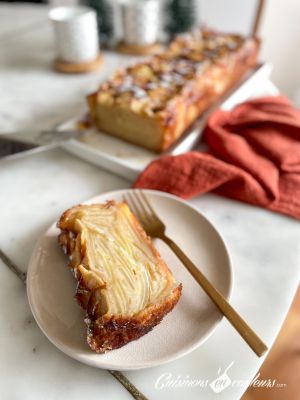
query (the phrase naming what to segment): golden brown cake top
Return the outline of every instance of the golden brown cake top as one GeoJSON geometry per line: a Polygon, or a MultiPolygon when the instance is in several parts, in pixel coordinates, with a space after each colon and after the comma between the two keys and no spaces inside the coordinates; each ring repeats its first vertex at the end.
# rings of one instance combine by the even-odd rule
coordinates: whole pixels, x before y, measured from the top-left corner
{"type": "Polygon", "coordinates": [[[152,116],[165,110],[168,102],[187,85],[189,81],[193,80],[200,75],[204,73],[208,66],[214,63],[223,62],[231,52],[236,51],[244,44],[247,39],[237,35],[227,34],[220,34],[213,31],[203,31],[197,30],[192,33],[184,34],[177,37],[168,47],[164,52],[153,56],[142,62],[136,63],[124,69],[117,70],[111,79],[103,83],[98,90],[97,99],[98,103],[105,105],[115,105],[128,108],[135,112],[152,116]]]}

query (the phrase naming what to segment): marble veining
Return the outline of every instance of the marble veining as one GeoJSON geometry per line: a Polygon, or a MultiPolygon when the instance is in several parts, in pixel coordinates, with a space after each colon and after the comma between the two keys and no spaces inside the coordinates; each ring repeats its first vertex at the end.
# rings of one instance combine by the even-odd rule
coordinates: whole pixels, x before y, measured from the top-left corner
{"type": "MultiPolygon", "coordinates": [[[[192,200],[192,204],[212,221],[223,237],[229,249],[234,273],[234,284],[231,302],[268,345],[272,344],[281,326],[299,281],[300,251],[300,235],[299,222],[264,210],[209,194],[192,200]]],[[[126,58],[110,54],[105,55],[105,67],[97,73],[84,76],[66,76],[54,72],[51,65],[54,55],[51,31],[46,19],[46,9],[42,7],[31,13],[35,6],[30,7],[31,19],[25,29],[23,24],[16,26],[16,31],[11,30],[15,21],[14,10],[18,10],[18,15],[22,15],[23,6],[0,5],[0,90],[6,96],[0,96],[0,131],[47,128],[79,112],[84,106],[84,95],[97,86],[116,66],[126,62],[126,58]],[[45,25],[35,24],[45,17],[45,25]]],[[[129,182],[72,156],[58,148],[38,154],[9,161],[0,160],[0,213],[1,217],[0,246],[23,271],[27,270],[28,260],[37,239],[61,213],[66,208],[106,191],[130,187],[129,182]]],[[[131,399],[129,393],[107,372],[85,366],[64,355],[49,342],[37,326],[29,309],[24,285],[4,264],[0,262],[0,277],[2,284],[0,294],[2,309],[0,316],[0,399],[46,399],[131,399]]],[[[219,399],[230,400],[239,399],[248,381],[253,377],[262,361],[255,356],[224,318],[217,330],[201,347],[181,360],[147,370],[129,372],[125,375],[150,399],[219,399]],[[237,387],[230,386],[218,395],[209,387],[161,388],[156,383],[164,373],[176,377],[213,380],[218,376],[218,368],[225,369],[234,361],[229,373],[231,379],[245,379],[244,385],[237,387]]]]}

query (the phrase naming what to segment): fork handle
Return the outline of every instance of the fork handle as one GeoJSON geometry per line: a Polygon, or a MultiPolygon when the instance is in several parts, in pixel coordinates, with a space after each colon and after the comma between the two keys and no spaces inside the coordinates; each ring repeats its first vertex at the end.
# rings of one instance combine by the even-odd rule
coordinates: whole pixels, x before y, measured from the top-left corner
{"type": "Polygon", "coordinates": [[[266,352],[268,348],[249,326],[228,302],[224,297],[210,282],[203,274],[178,246],[174,241],[165,235],[159,237],[170,247],[194,278],[223,314],[234,327],[247,343],[256,354],[256,355],[260,357],[266,352]]]}

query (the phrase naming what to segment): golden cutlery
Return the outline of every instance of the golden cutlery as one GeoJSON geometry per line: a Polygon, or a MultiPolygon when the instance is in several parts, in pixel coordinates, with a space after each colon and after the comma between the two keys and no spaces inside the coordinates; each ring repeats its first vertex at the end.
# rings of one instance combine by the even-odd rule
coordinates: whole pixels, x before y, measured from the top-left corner
{"type": "Polygon", "coordinates": [[[165,234],[166,228],[165,224],[160,220],[143,191],[139,190],[134,190],[125,194],[124,198],[131,210],[135,213],[147,234],[152,238],[157,238],[163,240],[173,251],[179,259],[215,304],[222,313],[234,327],[256,354],[260,357],[266,352],[268,348],[237,312],[229,303],[225,298],[186,255],[174,241],[165,234]]]}

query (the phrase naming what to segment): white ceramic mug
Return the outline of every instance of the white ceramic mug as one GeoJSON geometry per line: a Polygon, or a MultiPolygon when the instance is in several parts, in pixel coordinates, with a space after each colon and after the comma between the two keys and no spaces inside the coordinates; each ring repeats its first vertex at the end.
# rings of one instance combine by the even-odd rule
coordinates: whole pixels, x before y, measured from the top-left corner
{"type": "Polygon", "coordinates": [[[54,8],[49,12],[49,19],[53,22],[57,51],[57,57],[61,62],[74,63],[88,62],[96,59],[99,53],[99,42],[96,12],[91,8],[83,6],[64,6],[60,7],[54,8]]]}
{"type": "Polygon", "coordinates": [[[120,0],[122,28],[123,32],[123,39],[126,44],[134,44],[146,45],[155,43],[158,40],[161,29],[161,7],[160,0],[149,0],[145,1],[137,0],[120,0]]]}

